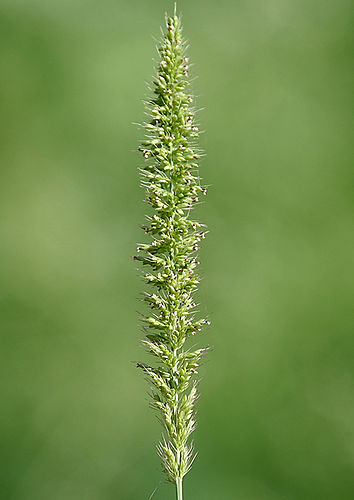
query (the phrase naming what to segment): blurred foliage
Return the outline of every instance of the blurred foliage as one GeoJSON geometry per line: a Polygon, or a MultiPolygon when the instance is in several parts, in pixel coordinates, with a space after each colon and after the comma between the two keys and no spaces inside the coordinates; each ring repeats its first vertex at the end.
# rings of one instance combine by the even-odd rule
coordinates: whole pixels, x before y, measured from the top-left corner
{"type": "MultiPolygon", "coordinates": [[[[185,483],[186,500],[344,500],[354,498],[354,434],[353,357],[350,312],[351,285],[350,272],[350,111],[351,1],[302,0],[218,0],[180,1],[192,61],[196,63],[194,89],[199,96],[201,125],[206,131],[201,141],[208,154],[200,169],[205,183],[211,185],[206,203],[198,208],[198,217],[209,225],[210,232],[200,254],[204,277],[199,294],[203,313],[210,313],[214,324],[203,341],[216,346],[203,369],[196,441],[199,457],[185,483]]],[[[146,386],[131,361],[141,358],[137,297],[142,288],[131,257],[142,234],[138,226],[143,220],[144,206],[136,168],[140,160],[135,152],[142,132],[131,123],[143,120],[142,98],[153,73],[154,40],[170,2],[159,0],[146,2],[111,0],[0,0],[1,119],[0,322],[1,335],[0,498],[6,500],[146,500],[157,486],[153,500],[173,499],[173,489],[164,483],[154,448],[161,431],[147,404],[146,386]]]]}

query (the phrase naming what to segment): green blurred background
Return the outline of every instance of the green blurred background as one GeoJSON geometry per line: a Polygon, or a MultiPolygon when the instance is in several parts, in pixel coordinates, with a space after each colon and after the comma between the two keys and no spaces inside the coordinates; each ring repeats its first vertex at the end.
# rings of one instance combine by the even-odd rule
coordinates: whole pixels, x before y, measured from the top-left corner
{"type": "MultiPolygon", "coordinates": [[[[345,500],[354,498],[354,435],[353,348],[350,319],[350,123],[351,2],[346,0],[179,0],[197,78],[194,83],[203,129],[201,142],[207,153],[200,170],[205,183],[211,185],[206,203],[198,208],[198,216],[211,229],[201,251],[203,279],[198,298],[214,324],[198,342],[216,346],[203,369],[196,441],[199,456],[185,482],[185,500],[345,500]]],[[[143,287],[131,257],[144,236],[139,228],[145,209],[137,171],[140,160],[136,150],[142,132],[131,123],[143,120],[142,98],[148,94],[145,83],[153,77],[154,40],[173,1],[69,0],[0,0],[1,195],[0,292],[1,327],[0,500],[147,500],[156,487],[153,500],[174,499],[173,488],[164,482],[154,447],[162,432],[148,405],[147,386],[132,362],[145,357],[139,345],[138,296],[143,287]]]]}

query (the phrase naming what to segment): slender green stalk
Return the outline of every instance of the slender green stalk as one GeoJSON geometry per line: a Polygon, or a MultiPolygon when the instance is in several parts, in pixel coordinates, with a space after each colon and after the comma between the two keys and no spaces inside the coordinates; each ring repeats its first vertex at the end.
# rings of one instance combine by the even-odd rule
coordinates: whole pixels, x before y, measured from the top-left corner
{"type": "Polygon", "coordinates": [[[195,456],[189,437],[196,427],[194,405],[198,397],[196,376],[201,360],[208,348],[194,350],[185,347],[185,342],[209,322],[205,319],[197,319],[193,295],[199,282],[199,277],[195,271],[199,263],[196,257],[199,242],[206,236],[205,226],[190,217],[192,209],[199,200],[199,195],[206,195],[206,189],[200,185],[197,169],[201,154],[196,145],[198,133],[192,96],[189,92],[189,60],[185,53],[185,43],[183,39],[180,18],[176,15],[167,19],[165,32],[159,51],[160,59],[154,85],[154,96],[146,104],[149,120],[143,124],[147,135],[140,148],[145,161],[141,168],[142,184],[146,190],[146,199],[152,210],[143,228],[150,241],[138,245],[136,259],[151,269],[143,274],[145,281],[154,290],[144,294],[144,300],[153,311],[144,317],[144,329],[146,336],[143,343],[149,353],[157,358],[156,366],[138,363],[152,386],[152,405],[159,413],[167,434],[157,448],[165,471],[170,481],[176,484],[177,499],[182,500],[182,482],[185,475],[190,469],[195,456]]]}
{"type": "Polygon", "coordinates": [[[183,477],[182,479],[181,477],[176,480],[176,484],[177,500],[183,500],[183,477]]]}

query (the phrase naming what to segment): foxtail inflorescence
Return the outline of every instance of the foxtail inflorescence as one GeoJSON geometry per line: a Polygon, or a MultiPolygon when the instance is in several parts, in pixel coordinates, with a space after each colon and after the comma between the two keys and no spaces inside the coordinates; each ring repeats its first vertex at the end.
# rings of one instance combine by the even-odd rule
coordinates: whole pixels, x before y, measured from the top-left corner
{"type": "Polygon", "coordinates": [[[142,124],[146,131],[146,136],[140,148],[145,162],[140,169],[147,202],[153,208],[143,228],[151,241],[137,245],[137,254],[134,258],[150,268],[143,276],[150,289],[143,298],[153,311],[143,319],[146,338],[142,341],[148,352],[157,358],[155,366],[143,363],[138,363],[152,386],[152,406],[157,409],[167,434],[157,448],[164,468],[170,480],[176,484],[178,500],[182,499],[182,479],[189,470],[194,459],[193,443],[188,440],[195,428],[195,417],[194,404],[198,397],[196,376],[201,360],[208,348],[192,349],[186,348],[185,342],[210,322],[206,318],[198,319],[194,297],[199,281],[196,268],[199,263],[196,256],[200,242],[206,235],[205,226],[190,217],[191,210],[206,193],[206,188],[201,186],[197,170],[201,153],[196,144],[199,133],[195,120],[194,98],[189,92],[189,60],[186,54],[180,18],[176,14],[166,19],[166,30],[159,48],[160,60],[154,82],[153,97],[146,102],[148,121],[142,124]]]}

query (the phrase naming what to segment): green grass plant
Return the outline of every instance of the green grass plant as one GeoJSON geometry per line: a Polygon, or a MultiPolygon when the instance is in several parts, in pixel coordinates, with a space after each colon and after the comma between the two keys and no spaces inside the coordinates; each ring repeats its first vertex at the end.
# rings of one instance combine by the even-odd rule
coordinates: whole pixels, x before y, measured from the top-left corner
{"type": "Polygon", "coordinates": [[[166,29],[159,50],[160,59],[153,85],[153,97],[146,102],[148,120],[142,124],[147,134],[140,148],[144,161],[140,171],[143,185],[146,191],[146,200],[152,210],[143,228],[149,241],[138,245],[136,259],[150,269],[142,274],[149,288],[144,294],[144,299],[152,311],[143,317],[145,337],[143,343],[149,353],[156,358],[154,366],[141,361],[137,365],[144,373],[152,387],[152,407],[157,410],[165,429],[165,436],[157,448],[168,479],[176,485],[177,500],[182,500],[183,478],[191,468],[195,455],[193,444],[190,437],[196,427],[194,406],[198,397],[196,377],[201,360],[209,348],[188,348],[185,342],[210,322],[206,319],[198,317],[194,295],[200,279],[196,271],[199,262],[197,256],[200,241],[206,236],[206,226],[191,217],[192,209],[206,193],[206,188],[201,185],[198,173],[198,161],[202,154],[196,143],[199,133],[195,115],[194,98],[190,91],[189,59],[186,53],[186,43],[182,35],[181,19],[175,13],[173,17],[166,17],[166,29]]]}

